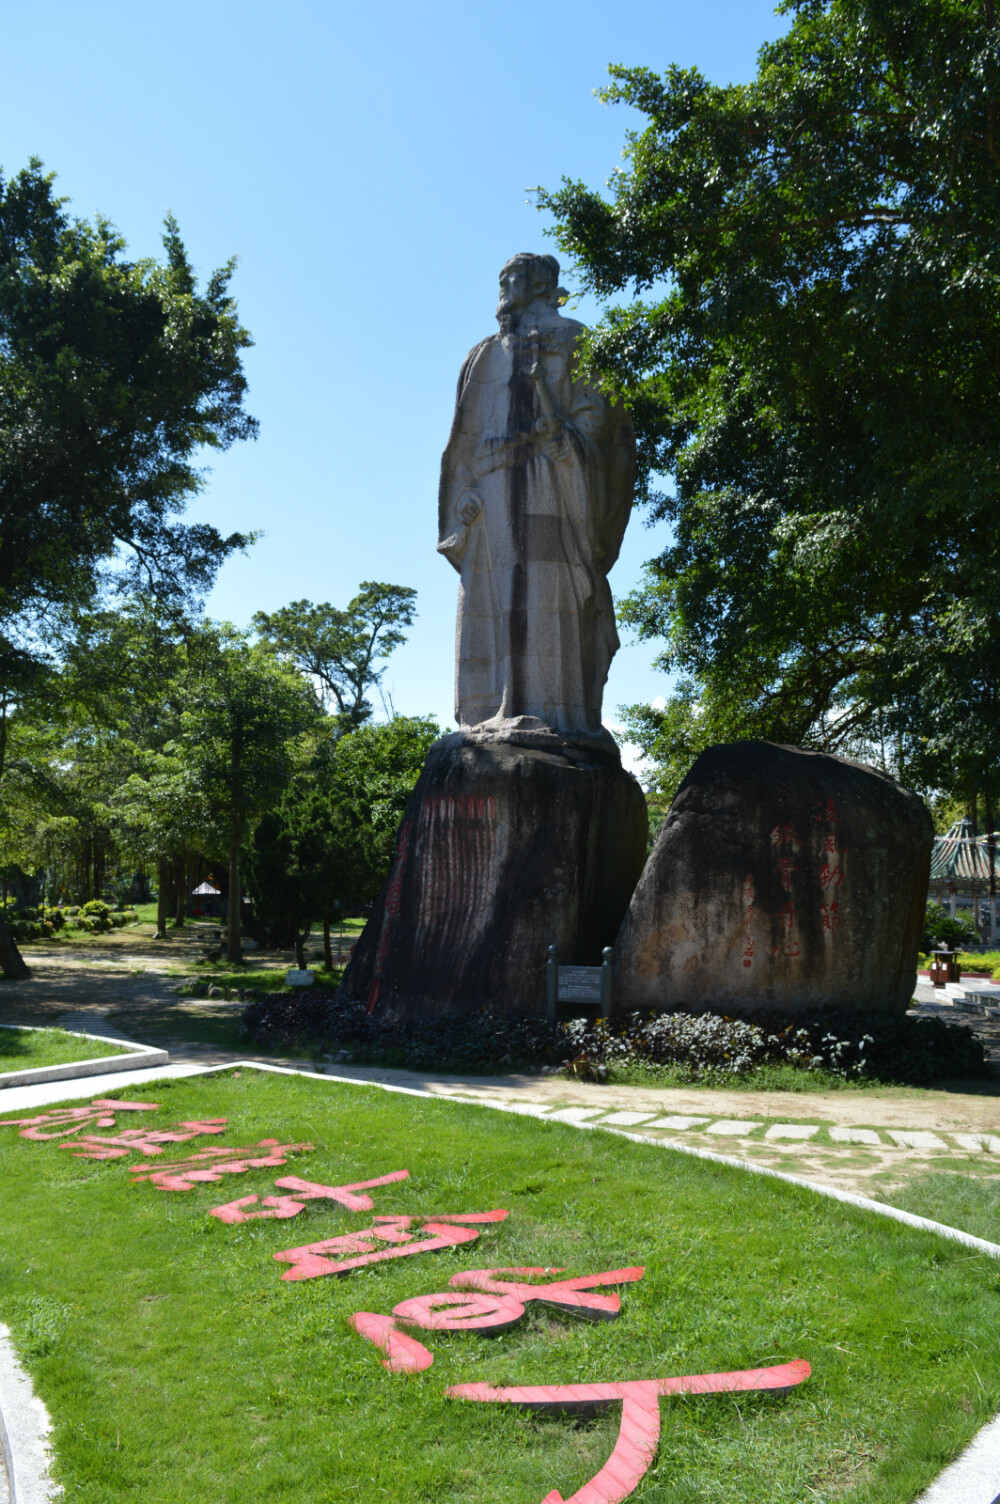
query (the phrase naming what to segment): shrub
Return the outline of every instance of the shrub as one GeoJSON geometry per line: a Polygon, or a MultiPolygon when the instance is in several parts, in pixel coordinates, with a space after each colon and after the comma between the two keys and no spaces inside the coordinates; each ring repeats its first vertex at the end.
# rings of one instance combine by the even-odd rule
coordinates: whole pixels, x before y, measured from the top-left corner
{"type": "Polygon", "coordinates": [[[45,932],[42,923],[32,918],[24,917],[11,917],[7,919],[8,928],[12,939],[17,943],[42,938],[45,932]]]}
{"type": "Polygon", "coordinates": [[[417,1069],[490,1070],[561,1065],[581,1058],[594,1068],[635,1065],[669,1070],[689,1080],[716,1081],[748,1076],[764,1065],[785,1065],[804,1072],[822,1070],[850,1080],[920,1085],[948,1076],[981,1076],[989,1072],[982,1044],[968,1030],[931,1019],[886,1016],[868,1011],[839,1014],[834,1027],[828,1013],[791,1021],[779,1015],[747,1021],[708,1014],[658,1013],[615,1022],[579,1020],[553,1025],[536,1016],[491,1014],[487,1009],[465,1017],[402,1019],[393,1013],[369,1014],[366,1005],[317,988],[308,994],[262,993],[244,1010],[243,1021],[250,1036],[265,1046],[310,1040],[332,1049],[346,1048],[365,1060],[417,1069]]]}
{"type": "Polygon", "coordinates": [[[92,921],[92,928],[99,933],[112,929],[111,909],[108,903],[99,899],[93,899],[82,905],[81,915],[88,918],[92,921]]]}
{"type": "Polygon", "coordinates": [[[71,921],[72,927],[75,931],[80,931],[88,933],[92,933],[95,927],[95,922],[88,916],[80,914],[71,921]]]}
{"type": "Polygon", "coordinates": [[[957,916],[953,917],[940,905],[933,903],[927,903],[924,925],[919,947],[921,951],[928,952],[940,946],[955,948],[963,944],[978,943],[979,935],[973,922],[957,916]]]}
{"type": "Polygon", "coordinates": [[[80,908],[77,904],[72,906],[68,906],[65,910],[65,914],[70,918],[76,918],[80,913],[80,908]]]}
{"type": "Polygon", "coordinates": [[[52,927],[54,931],[61,929],[65,922],[65,913],[59,906],[49,906],[44,909],[44,918],[52,927]]]}

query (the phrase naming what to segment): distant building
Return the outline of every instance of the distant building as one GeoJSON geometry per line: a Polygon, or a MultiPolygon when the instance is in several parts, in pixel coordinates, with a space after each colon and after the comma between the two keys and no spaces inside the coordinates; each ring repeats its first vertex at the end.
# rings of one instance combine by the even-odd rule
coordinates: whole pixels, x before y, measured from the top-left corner
{"type": "Polygon", "coordinates": [[[203,882],[193,890],[191,895],[192,903],[191,913],[193,917],[217,918],[221,916],[222,908],[222,893],[208,882],[203,882]]]}
{"type": "Polygon", "coordinates": [[[954,917],[959,910],[966,910],[988,944],[1000,941],[997,896],[990,897],[990,859],[995,875],[994,890],[1000,888],[1000,833],[977,835],[971,821],[964,818],[955,822],[946,834],[935,839],[930,868],[929,900],[938,903],[954,917]]]}

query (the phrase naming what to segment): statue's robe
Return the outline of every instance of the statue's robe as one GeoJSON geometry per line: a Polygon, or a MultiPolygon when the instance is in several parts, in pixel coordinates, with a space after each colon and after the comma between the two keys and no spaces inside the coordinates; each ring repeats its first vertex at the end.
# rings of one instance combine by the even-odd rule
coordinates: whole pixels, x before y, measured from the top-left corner
{"type": "Polygon", "coordinates": [[[631,506],[634,472],[634,439],[629,416],[595,388],[573,378],[573,353],[583,326],[552,311],[545,321],[485,339],[470,352],[460,374],[453,427],[443,458],[439,498],[440,550],[460,573],[456,655],[456,716],[461,727],[531,716],[562,733],[594,733],[600,730],[602,696],[610,663],[619,645],[607,574],[617,558],[631,506]],[[555,413],[566,441],[560,458],[551,439],[536,431],[536,419],[555,413]],[[479,515],[468,525],[459,514],[470,498],[481,503],[479,515]]]}

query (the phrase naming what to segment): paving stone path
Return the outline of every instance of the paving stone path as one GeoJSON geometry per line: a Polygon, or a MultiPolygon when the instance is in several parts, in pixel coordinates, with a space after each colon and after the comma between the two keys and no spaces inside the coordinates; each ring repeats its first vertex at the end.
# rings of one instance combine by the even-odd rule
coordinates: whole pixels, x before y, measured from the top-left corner
{"type": "MultiPolygon", "coordinates": [[[[470,1101],[494,1101],[560,1121],[602,1125],[677,1144],[695,1145],[840,1188],[885,1199],[908,1180],[934,1170],[962,1171],[977,1176],[1000,1176],[1000,1080],[954,1084],[941,1090],[875,1089],[804,1093],[609,1085],[525,1075],[485,1078],[321,1062],[310,1067],[329,1075],[409,1086],[470,1101]]],[[[206,939],[193,925],[157,951],[155,941],[130,949],[32,954],[33,982],[0,985],[0,1022],[53,1023],[166,1046],[175,1064],[222,1064],[249,1057],[309,1069],[310,1062],[200,1044],[191,1039],[193,1021],[231,1017],[240,1005],[177,999],[177,966],[200,954],[206,939]],[[165,1016],[169,1021],[170,1039],[161,1033],[165,1016]]],[[[976,1023],[977,1028],[995,1029],[1000,1052],[1000,1027],[976,1023]]]]}

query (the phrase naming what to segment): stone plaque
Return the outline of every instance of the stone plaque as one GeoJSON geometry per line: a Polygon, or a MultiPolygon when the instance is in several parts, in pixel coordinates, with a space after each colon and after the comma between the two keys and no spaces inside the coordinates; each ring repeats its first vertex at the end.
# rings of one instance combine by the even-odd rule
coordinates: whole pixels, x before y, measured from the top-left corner
{"type": "Polygon", "coordinates": [[[558,997],[559,1001],[592,1003],[600,1004],[602,1000],[602,968],[596,967],[568,966],[559,966],[558,997]]]}

